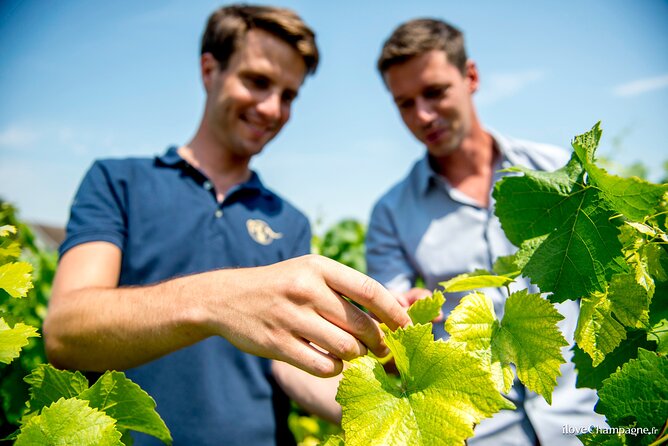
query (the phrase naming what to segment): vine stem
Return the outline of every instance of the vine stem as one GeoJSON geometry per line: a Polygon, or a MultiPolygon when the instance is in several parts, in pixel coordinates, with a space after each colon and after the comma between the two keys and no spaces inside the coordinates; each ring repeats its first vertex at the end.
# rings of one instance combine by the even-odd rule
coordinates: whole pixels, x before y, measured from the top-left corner
{"type": "Polygon", "coordinates": [[[662,431],[659,434],[657,439],[648,446],[658,446],[667,441],[668,439],[668,433],[667,435],[666,431],[668,428],[668,420],[667,420],[663,427],[662,431]]]}

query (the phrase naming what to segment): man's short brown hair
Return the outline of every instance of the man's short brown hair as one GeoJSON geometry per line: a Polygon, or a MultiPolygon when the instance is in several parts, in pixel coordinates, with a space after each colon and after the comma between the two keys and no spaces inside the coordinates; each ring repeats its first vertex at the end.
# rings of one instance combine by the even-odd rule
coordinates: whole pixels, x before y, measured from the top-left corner
{"type": "Polygon", "coordinates": [[[201,54],[211,53],[220,64],[222,69],[227,68],[230,60],[249,30],[258,29],[269,32],[290,45],[300,54],[307,68],[307,74],[313,74],[318,66],[319,55],[315,40],[315,34],[293,10],[282,8],[237,4],[220,8],[211,14],[202,38],[201,47],[201,54]]]}
{"type": "Polygon", "coordinates": [[[461,73],[465,73],[467,57],[464,45],[464,37],[460,30],[441,20],[424,18],[411,20],[397,27],[384,44],[377,65],[381,76],[393,65],[402,63],[411,58],[433,50],[441,50],[446,53],[448,62],[454,65],[461,73]]]}

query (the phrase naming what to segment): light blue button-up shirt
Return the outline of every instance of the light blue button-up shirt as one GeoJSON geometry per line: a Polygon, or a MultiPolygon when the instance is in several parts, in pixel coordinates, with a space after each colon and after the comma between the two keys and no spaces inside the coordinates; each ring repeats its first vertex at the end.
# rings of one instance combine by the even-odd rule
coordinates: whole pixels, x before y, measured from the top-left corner
{"type": "MultiPolygon", "coordinates": [[[[407,177],[393,187],[378,201],[373,210],[367,235],[367,257],[368,273],[392,291],[404,292],[411,288],[418,277],[423,278],[427,290],[439,289],[438,283],[458,275],[480,269],[490,270],[498,257],[514,253],[516,249],[507,239],[494,212],[491,194],[489,207],[484,207],[449,184],[445,178],[436,173],[426,156],[415,164],[407,177]]],[[[567,362],[562,368],[551,407],[539,396],[527,390],[516,380],[509,397],[519,409],[515,411],[503,411],[477,425],[475,437],[469,440],[469,445],[534,445],[538,436],[543,445],[581,445],[575,436],[564,435],[564,427],[605,426],[603,418],[593,412],[596,396],[590,389],[575,389],[575,372],[572,363],[567,362]]],[[[518,164],[535,170],[552,171],[558,169],[568,161],[569,154],[561,148],[505,137],[495,132],[490,132],[500,153],[494,176],[494,182],[509,174],[498,171],[518,164]]],[[[572,337],[577,323],[579,303],[568,301],[556,307],[565,316],[560,328],[571,345],[562,351],[566,360],[571,358],[572,337]]],[[[495,288],[482,290],[492,299],[498,319],[502,317],[504,304],[507,297],[505,290],[495,288]]],[[[449,293],[442,310],[446,316],[455,308],[466,293],[449,293]]],[[[510,288],[514,290],[532,287],[527,279],[520,279],[510,288]]],[[[434,324],[434,332],[437,337],[447,337],[443,324],[434,324]]]]}

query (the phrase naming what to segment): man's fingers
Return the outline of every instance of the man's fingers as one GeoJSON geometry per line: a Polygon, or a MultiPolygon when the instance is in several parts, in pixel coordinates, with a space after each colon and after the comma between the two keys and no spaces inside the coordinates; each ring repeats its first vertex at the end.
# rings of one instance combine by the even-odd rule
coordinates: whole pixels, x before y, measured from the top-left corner
{"type": "Polygon", "coordinates": [[[349,361],[357,357],[367,354],[367,347],[352,334],[337,326],[326,321],[315,322],[319,325],[317,330],[312,330],[305,337],[314,344],[330,353],[331,355],[341,359],[349,361]]]}
{"type": "Polygon", "coordinates": [[[324,259],[323,273],[327,285],[335,291],[349,298],[362,305],[374,314],[392,330],[409,325],[410,319],[406,311],[397,301],[393,295],[376,281],[365,275],[353,269],[328,259],[324,259]]]}
{"type": "Polygon", "coordinates": [[[432,293],[425,289],[421,288],[412,288],[402,295],[407,302],[409,306],[418,300],[423,299],[432,295],[432,293]]]}
{"type": "Polygon", "coordinates": [[[324,378],[336,376],[343,371],[343,363],[340,359],[319,350],[302,339],[291,338],[293,339],[284,345],[282,351],[286,356],[275,358],[293,365],[313,375],[324,378]]]}
{"type": "MultiPolygon", "coordinates": [[[[365,346],[364,351],[356,352],[352,352],[351,344],[345,353],[357,353],[353,356],[347,357],[340,354],[342,349],[332,350],[327,350],[341,359],[350,360],[358,356],[366,354],[366,348],[370,349],[375,355],[382,356],[388,354],[388,350],[383,341],[383,334],[378,324],[373,320],[372,316],[361,310],[331,290],[328,290],[334,299],[338,302],[338,306],[329,306],[320,310],[320,315],[335,325],[337,329],[338,343],[345,345],[345,341],[341,341],[341,334],[348,333],[357,340],[361,341],[360,345],[365,346]]],[[[322,344],[317,344],[324,347],[326,347],[322,344]]]]}

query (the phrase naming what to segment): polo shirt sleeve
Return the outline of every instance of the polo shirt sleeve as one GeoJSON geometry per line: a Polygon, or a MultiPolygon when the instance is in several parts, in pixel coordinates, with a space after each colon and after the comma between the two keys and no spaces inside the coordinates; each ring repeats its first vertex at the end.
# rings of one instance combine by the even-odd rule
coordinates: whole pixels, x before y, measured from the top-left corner
{"type": "Polygon", "coordinates": [[[96,241],[104,241],[109,242],[123,249],[127,233],[125,213],[123,202],[123,194],[119,187],[120,181],[114,181],[109,165],[102,161],[96,161],[85,175],[75,196],[71,209],[65,240],[60,247],[59,252],[61,257],[71,248],[84,243],[96,241]]]}
{"type": "Polygon", "coordinates": [[[408,291],[413,285],[416,279],[416,272],[409,262],[403,248],[395,225],[392,218],[391,210],[381,200],[373,209],[366,237],[366,255],[368,274],[376,280],[392,291],[403,292],[408,291]]]}

